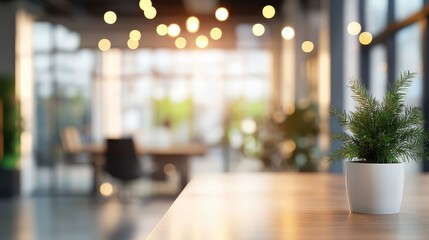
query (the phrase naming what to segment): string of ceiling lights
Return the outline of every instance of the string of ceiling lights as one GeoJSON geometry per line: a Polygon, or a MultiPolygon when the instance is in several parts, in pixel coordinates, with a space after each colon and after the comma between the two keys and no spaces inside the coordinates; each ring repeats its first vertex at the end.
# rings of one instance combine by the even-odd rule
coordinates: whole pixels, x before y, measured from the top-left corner
{"type": "Polygon", "coordinates": [[[372,41],[373,37],[371,33],[369,32],[361,32],[362,28],[359,22],[350,22],[347,27],[347,30],[350,35],[358,35],[359,33],[359,38],[358,36],[359,42],[363,45],[369,45],[372,41]]]}
{"type": "MultiPolygon", "coordinates": [[[[172,23],[168,25],[164,24],[160,24],[156,27],[156,31],[159,36],[169,36],[175,38],[175,46],[179,49],[185,49],[188,43],[188,40],[180,35],[182,31],[180,27],[177,23],[172,23]]],[[[368,32],[361,32],[361,25],[356,22],[351,22],[347,28],[349,34],[356,35],[360,33],[359,40],[363,45],[368,45],[372,40],[372,35],[368,32]]],[[[150,20],[154,19],[157,15],[157,11],[151,0],[139,0],[139,6],[146,18],[150,20]]],[[[138,48],[141,37],[140,31],[134,29],[130,31],[127,45],[129,49],[133,50],[138,48]]],[[[200,20],[194,16],[189,16],[186,21],[186,30],[190,33],[194,34],[198,32],[200,25],[200,20]]],[[[224,7],[218,7],[214,14],[216,18],[219,22],[225,22],[229,17],[229,11],[224,7]]],[[[205,49],[209,44],[209,37],[205,35],[198,35],[195,39],[195,43],[198,48],[205,49]]],[[[269,4],[262,8],[262,16],[267,19],[271,19],[275,16],[276,12],[275,8],[269,4]]],[[[290,40],[294,38],[295,32],[293,28],[289,26],[285,26],[280,33],[284,40],[290,40]]],[[[265,32],[265,26],[259,22],[253,25],[252,30],[253,34],[258,37],[263,36],[265,32]]],[[[216,41],[222,39],[222,30],[218,27],[213,27],[210,31],[209,35],[212,40],[216,41]]],[[[117,20],[117,14],[113,11],[107,11],[104,15],[104,21],[108,24],[114,24],[117,20]]],[[[108,51],[111,47],[111,43],[109,39],[104,38],[99,41],[98,46],[101,51],[108,51]]],[[[313,51],[314,47],[313,42],[306,40],[301,45],[302,51],[309,53],[313,51]]]]}

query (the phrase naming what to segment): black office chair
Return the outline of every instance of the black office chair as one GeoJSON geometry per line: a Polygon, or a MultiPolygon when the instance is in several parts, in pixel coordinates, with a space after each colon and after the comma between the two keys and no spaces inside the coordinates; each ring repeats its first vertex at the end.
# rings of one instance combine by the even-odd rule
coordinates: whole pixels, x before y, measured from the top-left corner
{"type": "Polygon", "coordinates": [[[121,138],[117,139],[107,139],[106,142],[107,149],[105,155],[105,163],[104,167],[105,171],[115,178],[120,181],[125,185],[134,180],[142,178],[148,178],[152,180],[159,181],[164,181],[168,179],[166,177],[161,168],[153,172],[145,173],[143,172],[136,152],[134,143],[132,138],[121,138]]]}
{"type": "Polygon", "coordinates": [[[106,144],[107,148],[105,158],[105,164],[104,169],[113,177],[123,182],[128,182],[139,178],[143,176],[143,173],[140,167],[133,140],[130,138],[125,138],[121,139],[107,139],[106,144]]]}

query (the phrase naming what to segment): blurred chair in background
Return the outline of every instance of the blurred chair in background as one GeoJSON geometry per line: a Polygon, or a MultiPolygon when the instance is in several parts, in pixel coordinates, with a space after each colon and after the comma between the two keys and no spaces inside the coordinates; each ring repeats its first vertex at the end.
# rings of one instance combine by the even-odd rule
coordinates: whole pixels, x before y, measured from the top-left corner
{"type": "MultiPolygon", "coordinates": [[[[72,126],[71,126],[64,128],[61,134],[61,138],[63,149],[68,163],[69,162],[81,162],[82,158],[78,158],[82,156],[83,156],[82,151],[82,144],[80,134],[77,128],[72,126]]],[[[86,161],[88,160],[87,158],[86,161]]]]}
{"type": "MultiPolygon", "coordinates": [[[[136,151],[133,139],[131,138],[119,138],[117,139],[107,139],[106,142],[105,164],[104,167],[105,171],[113,177],[121,182],[124,188],[126,188],[128,184],[135,180],[142,178],[146,178],[155,181],[166,181],[167,178],[161,168],[151,172],[144,172],[140,164],[136,151]]],[[[118,195],[121,197],[121,188],[118,195]]],[[[125,198],[128,193],[125,190],[125,198]]]]}
{"type": "Polygon", "coordinates": [[[61,140],[64,156],[63,160],[60,165],[60,170],[57,177],[57,185],[59,180],[65,184],[60,186],[64,191],[64,187],[69,188],[73,187],[74,188],[83,189],[81,188],[85,189],[91,186],[85,186],[91,181],[82,181],[83,177],[83,172],[86,170],[90,171],[91,158],[90,154],[86,153],[82,151],[82,146],[81,137],[79,132],[77,128],[73,126],[68,126],[62,130],[61,135],[61,140]],[[66,179],[61,177],[67,173],[66,179]]]}

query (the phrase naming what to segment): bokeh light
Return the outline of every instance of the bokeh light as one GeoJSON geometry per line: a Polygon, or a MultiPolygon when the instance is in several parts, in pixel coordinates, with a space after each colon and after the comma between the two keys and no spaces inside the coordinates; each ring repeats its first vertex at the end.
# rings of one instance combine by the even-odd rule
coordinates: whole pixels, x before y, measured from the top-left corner
{"type": "Polygon", "coordinates": [[[106,182],[100,185],[100,193],[101,195],[106,197],[111,196],[113,192],[113,188],[112,184],[111,184],[107,182],[106,182]]]}
{"type": "Polygon", "coordinates": [[[252,31],[255,36],[261,36],[265,33],[265,29],[264,25],[263,25],[259,23],[258,23],[254,25],[253,24],[252,31]]]}
{"type": "Polygon", "coordinates": [[[244,133],[249,134],[253,134],[255,133],[257,129],[257,125],[255,121],[256,120],[254,120],[250,118],[245,118],[241,123],[241,129],[244,133]]]}
{"type": "Polygon", "coordinates": [[[141,37],[141,33],[137,30],[132,30],[129,35],[129,38],[135,41],[139,41],[141,37]]]}
{"type": "Polygon", "coordinates": [[[168,34],[168,29],[167,25],[163,24],[159,24],[156,29],[157,34],[161,36],[164,36],[168,34]]]}
{"type": "Polygon", "coordinates": [[[152,7],[152,3],[151,0],[140,0],[139,5],[140,9],[144,11],[149,8],[152,7]]]}
{"type": "Polygon", "coordinates": [[[210,32],[210,37],[214,40],[219,40],[222,36],[222,30],[220,28],[214,27],[216,28],[212,28],[210,32]]]}
{"type": "Polygon", "coordinates": [[[115,12],[111,11],[107,11],[104,15],[104,21],[108,24],[113,24],[117,21],[117,17],[115,12]]]}
{"type": "Polygon", "coordinates": [[[357,22],[352,22],[348,24],[347,30],[349,34],[354,35],[358,35],[360,33],[361,29],[361,25],[357,22]]]}
{"type": "Polygon", "coordinates": [[[216,10],[215,15],[216,19],[220,21],[226,21],[228,19],[229,15],[229,13],[227,9],[223,7],[221,7],[216,10]]]}
{"type": "Polygon", "coordinates": [[[265,18],[270,19],[274,17],[275,15],[275,8],[273,6],[269,5],[266,6],[262,9],[262,13],[265,18]]]}
{"type": "Polygon", "coordinates": [[[192,16],[188,18],[186,22],[186,27],[188,32],[193,33],[197,32],[199,28],[199,19],[193,16],[192,16]]]}
{"type": "Polygon", "coordinates": [[[301,45],[303,51],[307,53],[308,53],[312,52],[314,48],[314,44],[310,41],[306,41],[302,43],[302,47],[301,45]]]}
{"type": "Polygon", "coordinates": [[[173,23],[168,26],[168,35],[172,37],[176,37],[180,34],[181,30],[179,25],[173,23]]]}
{"type": "Polygon", "coordinates": [[[196,43],[197,47],[202,48],[206,48],[208,46],[209,42],[209,41],[207,37],[203,35],[201,35],[196,38],[196,43]]]}
{"type": "Polygon", "coordinates": [[[139,44],[139,42],[131,39],[130,38],[127,42],[127,45],[129,49],[133,50],[138,48],[139,44]]]}
{"type": "Polygon", "coordinates": [[[174,175],[177,171],[177,170],[174,164],[170,163],[168,163],[164,165],[163,170],[165,174],[165,175],[169,176],[174,175]]]}
{"type": "Polygon", "coordinates": [[[290,40],[294,38],[295,32],[293,28],[288,26],[283,28],[281,33],[283,38],[286,40],[290,40]]]}
{"type": "Polygon", "coordinates": [[[154,19],[156,17],[157,13],[157,12],[156,8],[152,7],[148,7],[148,8],[144,10],[144,16],[148,19],[154,19]]]}
{"type": "Polygon", "coordinates": [[[282,152],[286,154],[287,155],[293,154],[292,153],[296,148],[296,144],[294,140],[288,139],[289,140],[285,140],[282,145],[282,152]]]}
{"type": "Polygon", "coordinates": [[[102,51],[107,51],[109,50],[111,46],[111,42],[107,39],[101,39],[98,44],[98,48],[102,51]]]}
{"type": "Polygon", "coordinates": [[[369,45],[372,41],[373,38],[371,33],[367,32],[362,32],[359,36],[359,42],[363,45],[369,45]]]}
{"type": "Polygon", "coordinates": [[[182,49],[186,47],[187,43],[186,39],[182,37],[180,37],[175,40],[175,45],[178,49],[182,49]]]}

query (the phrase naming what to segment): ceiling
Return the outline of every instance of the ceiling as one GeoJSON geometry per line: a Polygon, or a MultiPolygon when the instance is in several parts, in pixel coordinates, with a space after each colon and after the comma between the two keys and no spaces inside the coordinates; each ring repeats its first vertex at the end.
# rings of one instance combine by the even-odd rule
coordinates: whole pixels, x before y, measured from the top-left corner
{"type": "MultiPolygon", "coordinates": [[[[114,45],[126,47],[127,35],[132,28],[141,30],[149,47],[160,46],[175,46],[166,40],[160,41],[155,29],[158,24],[162,23],[167,24],[172,22],[183,23],[190,16],[196,16],[203,22],[201,32],[206,32],[215,25],[221,27],[225,34],[225,38],[231,37],[231,39],[212,44],[224,44],[218,47],[227,47],[226,43],[235,43],[235,25],[241,23],[254,23],[255,21],[268,22],[273,26],[277,23],[281,25],[287,17],[282,14],[284,8],[291,5],[298,6],[304,11],[320,9],[320,0],[152,0],[152,4],[158,12],[154,20],[145,20],[143,12],[139,7],[139,0],[26,0],[39,8],[38,20],[61,24],[82,35],[82,46],[95,47],[101,37],[109,37],[114,45]],[[227,23],[220,24],[215,18],[214,13],[219,6],[226,7],[230,14],[227,23]],[[277,10],[274,19],[267,20],[262,17],[261,10],[265,5],[271,5],[277,10]],[[115,12],[118,17],[118,22],[109,26],[102,20],[105,12],[110,10],[115,12]]],[[[11,2],[23,0],[0,0],[0,2],[11,2]]]]}
{"type": "MultiPolygon", "coordinates": [[[[292,1],[296,1],[305,9],[320,8],[320,0],[152,0],[153,5],[158,11],[158,16],[163,17],[198,15],[204,15],[204,13],[196,13],[194,9],[199,10],[205,9],[203,7],[194,5],[211,5],[215,7],[223,6],[229,9],[231,15],[240,16],[251,16],[260,15],[262,8],[266,5],[271,5],[280,10],[282,5],[292,1]]],[[[118,16],[131,17],[141,16],[142,12],[138,6],[140,0],[26,0],[43,8],[45,13],[51,16],[89,16],[98,17],[103,15],[106,11],[111,10],[115,11],[118,16]]],[[[11,2],[20,0],[0,0],[0,2],[11,2]]]]}
{"type": "MultiPolygon", "coordinates": [[[[111,10],[115,11],[118,16],[131,17],[142,15],[142,12],[138,5],[140,0],[31,0],[42,6],[49,15],[77,15],[102,16],[106,11],[111,10]]],[[[268,4],[272,5],[277,9],[281,8],[282,0],[244,0],[240,1],[234,0],[152,0],[153,6],[157,9],[159,18],[160,17],[199,15],[192,11],[192,5],[199,4],[203,4],[215,6],[224,6],[229,9],[231,15],[242,16],[248,16],[260,14],[262,8],[268,4]]]]}

